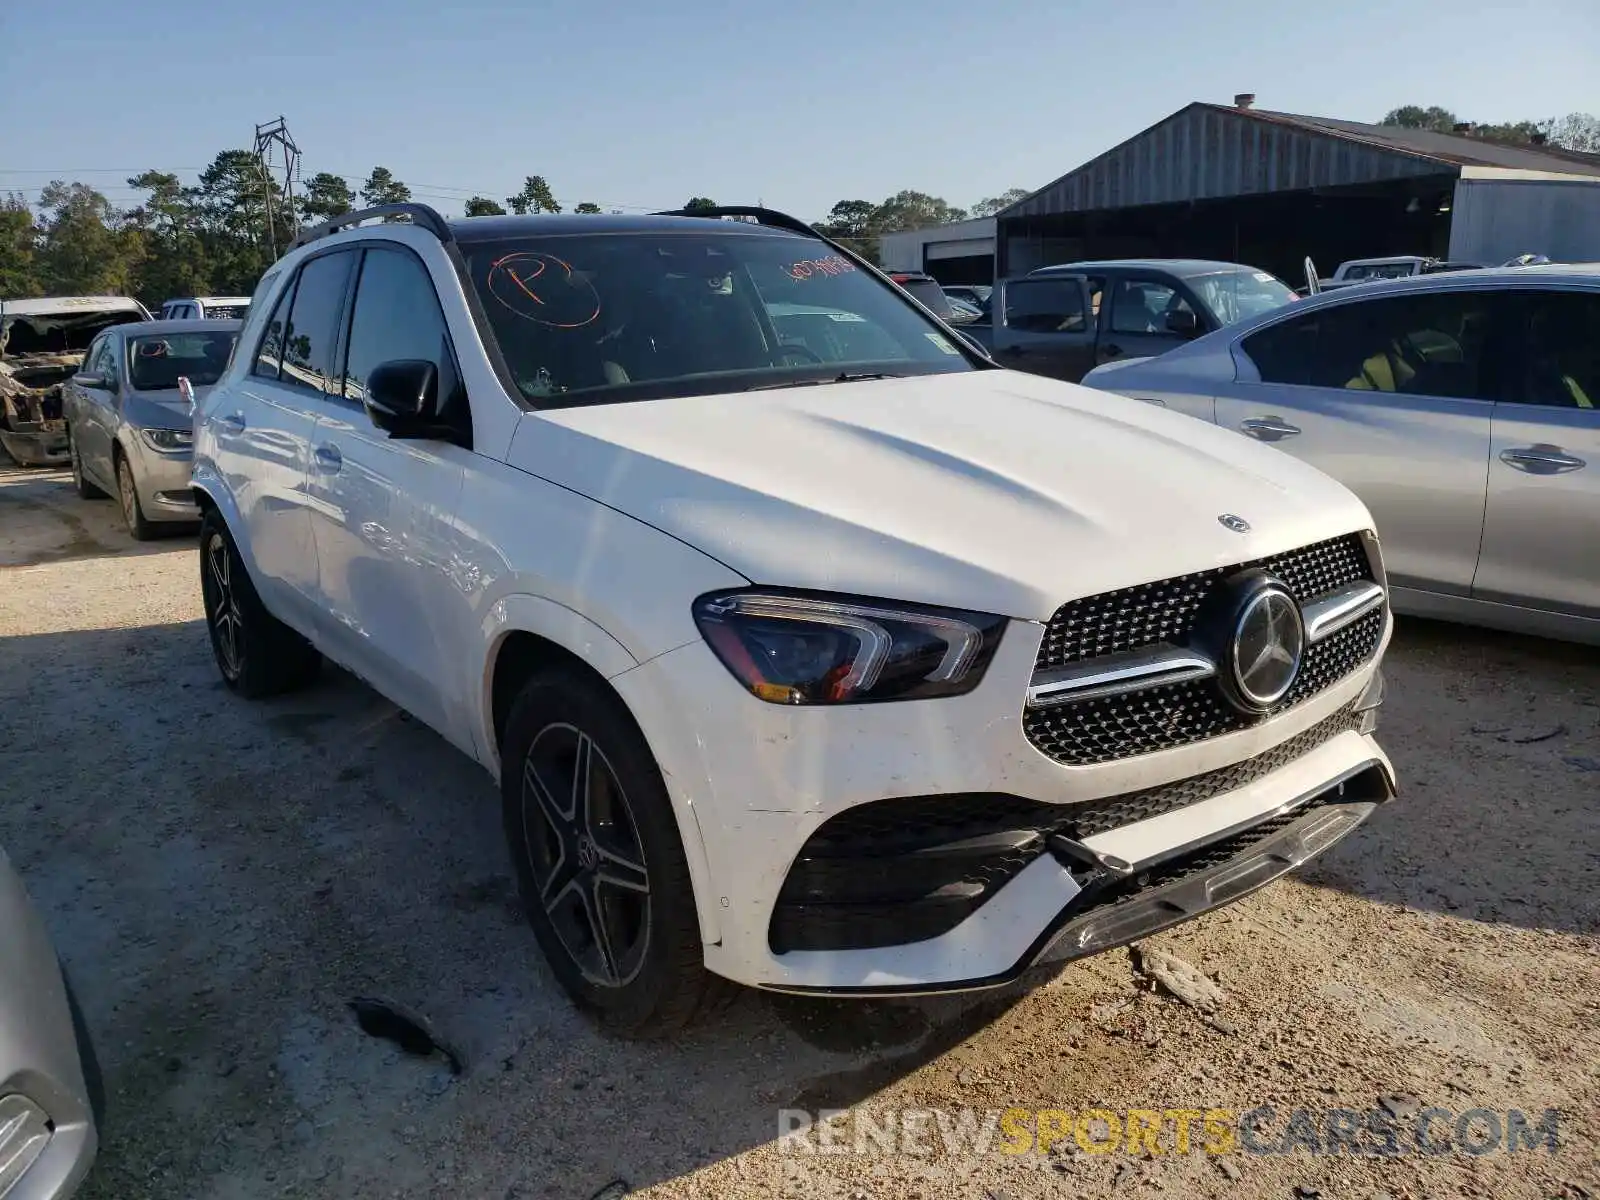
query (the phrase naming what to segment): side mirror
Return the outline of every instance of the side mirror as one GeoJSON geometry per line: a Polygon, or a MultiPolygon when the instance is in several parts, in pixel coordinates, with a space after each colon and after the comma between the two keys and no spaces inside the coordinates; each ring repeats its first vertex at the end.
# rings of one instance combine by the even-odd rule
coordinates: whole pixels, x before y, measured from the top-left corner
{"type": "Polygon", "coordinates": [[[97,373],[78,373],[73,377],[73,381],[78,387],[104,390],[110,388],[110,383],[104,375],[97,373]]]}
{"type": "Polygon", "coordinates": [[[177,383],[178,391],[186,403],[192,407],[195,403],[195,393],[191,380],[186,376],[179,376],[177,383]]]}
{"type": "Polygon", "coordinates": [[[366,385],[365,405],[375,426],[397,434],[415,433],[418,426],[432,425],[437,415],[438,368],[433,362],[425,360],[389,360],[371,369],[366,385]]]}
{"type": "Polygon", "coordinates": [[[1191,309],[1176,309],[1166,314],[1165,324],[1167,331],[1185,338],[1193,338],[1199,334],[1200,328],[1197,316],[1191,309]]]}

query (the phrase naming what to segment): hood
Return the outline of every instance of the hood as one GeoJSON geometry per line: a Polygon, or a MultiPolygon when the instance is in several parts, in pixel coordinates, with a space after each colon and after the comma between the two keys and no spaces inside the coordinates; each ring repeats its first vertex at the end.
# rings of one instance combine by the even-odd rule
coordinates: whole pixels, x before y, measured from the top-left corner
{"type": "MultiPolygon", "coordinates": [[[[177,389],[160,389],[156,390],[133,390],[127,394],[123,414],[125,420],[140,427],[151,428],[167,428],[185,430],[192,428],[194,410],[177,389]]],[[[211,390],[211,385],[194,386],[196,408],[202,405],[211,390]]]]}
{"type": "Polygon", "coordinates": [[[686,542],[758,583],[942,604],[1039,620],[1071,598],[1256,558],[1371,525],[1365,508],[1343,485],[1288,455],[1195,419],[1111,394],[1015,372],[998,370],[544,411],[526,415],[511,442],[512,465],[602,502],[686,542]],[[1225,512],[1250,522],[1248,533],[1233,533],[1217,520],[1225,512]]]}

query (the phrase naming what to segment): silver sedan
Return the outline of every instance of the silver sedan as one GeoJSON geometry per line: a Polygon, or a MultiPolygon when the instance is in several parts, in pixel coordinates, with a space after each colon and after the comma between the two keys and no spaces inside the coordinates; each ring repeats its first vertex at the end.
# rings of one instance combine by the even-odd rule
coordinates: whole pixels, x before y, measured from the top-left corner
{"type": "Polygon", "coordinates": [[[1397,611],[1600,644],[1600,264],[1464,271],[1358,285],[1287,305],[1273,313],[1223,329],[1158,357],[1098,367],[1082,383],[1177,410],[1265,442],[1316,465],[1355,491],[1373,512],[1397,611]]]}
{"type": "Polygon", "coordinates": [[[97,1123],[102,1097],[93,1047],[39,917],[4,853],[0,851],[0,1195],[10,1200],[63,1200],[75,1192],[92,1165],[97,1149],[97,1123]]]}
{"type": "Polygon", "coordinates": [[[63,387],[63,407],[75,486],[85,499],[113,495],[119,500],[130,534],[140,541],[153,535],[161,525],[192,524],[200,518],[189,488],[192,453],[192,399],[201,397],[224,371],[242,322],[234,320],[140,322],[115,326],[97,336],[85,356],[82,370],[63,387]],[[179,382],[188,380],[188,395],[179,382]]]}

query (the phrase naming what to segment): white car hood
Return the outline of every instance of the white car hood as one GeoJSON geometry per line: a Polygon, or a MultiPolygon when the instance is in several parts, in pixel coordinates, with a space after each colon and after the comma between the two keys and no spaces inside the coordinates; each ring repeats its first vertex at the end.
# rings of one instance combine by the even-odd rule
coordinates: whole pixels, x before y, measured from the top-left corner
{"type": "Polygon", "coordinates": [[[977,372],[551,410],[527,415],[516,429],[508,457],[512,465],[595,499],[684,541],[758,583],[926,602],[1042,620],[1071,598],[1263,556],[1371,525],[1364,506],[1344,486],[1286,454],[1196,420],[1103,392],[1010,371],[977,372]],[[1233,533],[1217,520],[1225,512],[1249,521],[1249,533],[1233,533]]]}

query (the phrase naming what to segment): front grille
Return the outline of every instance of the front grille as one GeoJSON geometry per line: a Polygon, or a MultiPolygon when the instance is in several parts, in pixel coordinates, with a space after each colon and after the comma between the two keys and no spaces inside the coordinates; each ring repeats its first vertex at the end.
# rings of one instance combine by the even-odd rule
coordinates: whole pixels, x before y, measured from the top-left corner
{"type": "MultiPolygon", "coordinates": [[[[1349,535],[1258,560],[1095,595],[1064,604],[1049,620],[1035,668],[1058,667],[1109,654],[1165,643],[1182,646],[1190,640],[1202,605],[1214,586],[1239,571],[1258,567],[1280,578],[1301,605],[1347,584],[1374,579],[1361,537],[1349,535]]],[[[1153,687],[1144,691],[1024,711],[1023,725],[1030,742],[1052,759],[1070,766],[1090,765],[1183,746],[1247,727],[1252,720],[1224,700],[1212,680],[1153,687]]],[[[1316,694],[1371,658],[1381,638],[1386,616],[1379,609],[1307,650],[1298,680],[1278,711],[1316,694]]]]}
{"type": "Polygon", "coordinates": [[[1245,786],[1285,766],[1359,723],[1357,715],[1349,708],[1254,757],[1180,781],[1077,805],[1054,805],[1002,793],[969,793],[888,799],[851,808],[827,821],[808,839],[786,879],[769,929],[769,942],[777,954],[794,949],[845,949],[900,944],[948,932],[1044,851],[1045,837],[1054,833],[1078,840],[1177,810],[1245,786]]]}

